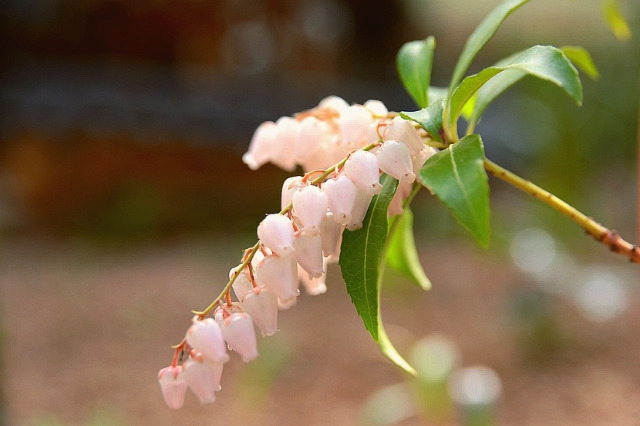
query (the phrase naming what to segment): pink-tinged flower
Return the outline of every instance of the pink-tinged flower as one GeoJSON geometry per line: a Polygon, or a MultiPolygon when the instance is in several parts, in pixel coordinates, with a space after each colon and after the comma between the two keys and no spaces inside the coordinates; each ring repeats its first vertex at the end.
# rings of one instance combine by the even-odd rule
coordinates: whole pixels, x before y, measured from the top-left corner
{"type": "Polygon", "coordinates": [[[345,164],[344,168],[344,172],[354,183],[358,187],[371,195],[379,194],[382,188],[379,182],[379,168],[378,161],[375,154],[367,151],[358,150],[351,154],[345,164]]]}
{"type": "Polygon", "coordinates": [[[388,116],[388,110],[384,104],[384,103],[378,100],[367,100],[363,105],[373,116],[379,118],[388,116]]]}
{"type": "Polygon", "coordinates": [[[295,191],[292,197],[293,211],[293,216],[300,225],[303,233],[307,235],[319,235],[320,231],[320,224],[326,213],[328,206],[328,200],[326,194],[319,188],[313,185],[309,185],[295,191]]]}
{"type": "Polygon", "coordinates": [[[412,158],[413,168],[414,172],[417,174],[418,172],[424,165],[429,158],[439,152],[437,149],[429,146],[425,146],[419,153],[417,156],[412,158]]]}
{"type": "Polygon", "coordinates": [[[414,127],[413,122],[406,120],[401,117],[397,116],[383,129],[383,136],[384,140],[395,140],[400,141],[408,147],[411,156],[416,156],[425,146],[417,129],[414,127]]]}
{"type": "MultiPolygon", "coordinates": [[[[238,301],[242,301],[248,292],[249,292],[253,289],[253,285],[250,280],[245,268],[244,270],[239,273],[232,286],[232,288],[238,301]]],[[[230,270],[229,275],[230,280],[236,271],[237,271],[238,267],[235,267],[230,270]]]]}
{"type": "Polygon", "coordinates": [[[251,361],[258,357],[257,345],[255,331],[252,319],[247,313],[241,312],[235,312],[225,318],[222,327],[222,331],[224,338],[231,349],[237,352],[245,363],[251,361]]]}
{"type": "Polygon", "coordinates": [[[291,203],[293,194],[296,190],[306,185],[302,182],[303,176],[293,176],[286,179],[283,184],[281,192],[281,209],[285,208],[291,203]]]}
{"type": "Polygon", "coordinates": [[[223,364],[209,361],[200,356],[193,356],[183,363],[183,372],[185,380],[191,390],[197,397],[201,404],[212,403],[216,400],[215,392],[221,390],[220,382],[223,368],[223,364]]]}
{"type": "MultiPolygon", "coordinates": [[[[327,291],[326,282],[326,273],[324,273],[318,277],[310,278],[306,271],[299,266],[299,278],[303,285],[307,293],[311,295],[317,295],[325,293],[327,291]]],[[[326,270],[327,264],[326,257],[323,261],[323,265],[326,270]]]]}
{"type": "Polygon", "coordinates": [[[258,283],[268,288],[276,294],[276,296],[284,302],[296,299],[299,293],[298,289],[297,270],[297,265],[294,256],[275,256],[271,255],[264,258],[256,268],[256,278],[258,283]]]}
{"type": "Polygon", "coordinates": [[[337,96],[332,95],[325,98],[321,100],[318,106],[318,109],[331,109],[339,113],[348,108],[349,104],[343,99],[337,96]]]}
{"type": "Polygon", "coordinates": [[[353,105],[341,111],[338,121],[340,128],[340,133],[342,138],[342,142],[352,148],[360,148],[366,140],[369,127],[373,120],[371,113],[361,105],[353,105]]]}
{"type": "Polygon", "coordinates": [[[323,149],[327,140],[331,135],[331,131],[326,123],[312,116],[308,116],[301,121],[295,153],[295,160],[300,164],[306,163],[310,157],[315,156],[316,153],[320,154],[319,150],[323,149]]]}
{"type": "Polygon", "coordinates": [[[276,294],[266,288],[255,287],[252,292],[247,294],[241,304],[244,311],[248,313],[261,331],[263,336],[271,336],[278,331],[277,325],[278,311],[278,300],[276,294]]]}
{"type": "Polygon", "coordinates": [[[162,369],[159,372],[158,378],[164,400],[167,406],[172,409],[178,409],[182,407],[184,402],[184,397],[188,386],[183,374],[182,366],[170,366],[162,369]]]}
{"type": "Polygon", "coordinates": [[[379,166],[382,171],[398,180],[402,183],[413,183],[415,180],[415,174],[413,171],[413,165],[409,151],[406,145],[398,141],[392,140],[386,140],[376,154],[379,166]]]}
{"type": "Polygon", "coordinates": [[[388,215],[391,216],[399,215],[403,213],[403,201],[408,197],[412,190],[412,183],[399,183],[398,187],[389,205],[388,210],[388,215]]]}
{"type": "Polygon", "coordinates": [[[277,214],[268,214],[259,225],[257,229],[258,238],[262,241],[262,243],[274,253],[280,256],[286,256],[292,254],[293,250],[293,246],[294,230],[293,225],[289,218],[285,216],[277,214]]]}
{"type": "Polygon", "coordinates": [[[300,129],[300,122],[291,117],[282,117],[275,122],[277,128],[276,143],[273,147],[271,162],[282,169],[292,172],[295,168],[295,158],[294,158],[298,136],[300,129]]]}
{"type": "Polygon", "coordinates": [[[307,272],[310,279],[322,276],[323,272],[323,262],[322,242],[320,234],[316,235],[308,235],[300,234],[295,238],[293,243],[295,250],[294,256],[298,264],[307,272]]]}
{"type": "Polygon", "coordinates": [[[223,363],[228,361],[229,357],[226,351],[224,340],[219,324],[212,318],[206,318],[202,320],[193,319],[195,320],[188,330],[186,336],[186,340],[190,347],[201,353],[203,357],[212,362],[223,363]]]}
{"type": "Polygon", "coordinates": [[[346,228],[351,231],[357,230],[362,228],[363,224],[364,217],[365,217],[373,196],[363,190],[359,189],[356,195],[356,201],[355,201],[351,216],[351,220],[349,224],[347,224],[346,228]]]}
{"type": "Polygon", "coordinates": [[[322,187],[327,197],[329,208],[333,214],[335,220],[341,224],[346,225],[350,221],[357,190],[355,185],[352,180],[342,173],[340,176],[334,179],[329,179],[322,184],[322,187]]]}
{"type": "Polygon", "coordinates": [[[247,152],[242,156],[242,161],[249,166],[250,169],[255,170],[272,159],[272,153],[277,141],[277,136],[278,130],[276,124],[269,121],[261,124],[254,133],[247,152]]]}
{"type": "Polygon", "coordinates": [[[344,229],[344,225],[342,225],[335,220],[332,212],[327,212],[327,213],[321,224],[321,235],[323,256],[331,258],[331,260],[338,259],[340,252],[340,247],[342,239],[342,234],[344,229]]]}

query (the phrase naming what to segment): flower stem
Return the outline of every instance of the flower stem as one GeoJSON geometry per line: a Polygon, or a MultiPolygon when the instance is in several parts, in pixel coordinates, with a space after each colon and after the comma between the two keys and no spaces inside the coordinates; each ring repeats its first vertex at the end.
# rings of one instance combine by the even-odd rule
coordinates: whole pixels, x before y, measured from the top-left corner
{"type": "Polygon", "coordinates": [[[629,258],[631,262],[640,263],[640,248],[637,246],[626,241],[616,232],[605,227],[559,198],[529,181],[522,178],[485,158],[484,161],[484,166],[487,173],[498,178],[531,195],[571,219],[584,229],[590,235],[599,242],[609,247],[615,253],[620,254],[629,258]]]}

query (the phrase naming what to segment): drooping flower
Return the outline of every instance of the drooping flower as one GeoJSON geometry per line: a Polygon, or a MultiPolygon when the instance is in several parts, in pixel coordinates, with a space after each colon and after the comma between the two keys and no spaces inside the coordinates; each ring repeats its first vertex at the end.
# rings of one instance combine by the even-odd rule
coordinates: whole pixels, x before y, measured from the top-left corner
{"type": "Polygon", "coordinates": [[[195,352],[188,360],[183,363],[183,371],[185,380],[191,390],[202,404],[215,402],[216,397],[214,393],[221,390],[220,381],[224,364],[217,362],[212,362],[195,352]]]}
{"type": "Polygon", "coordinates": [[[224,338],[230,348],[238,353],[244,362],[248,362],[254,360],[258,357],[257,345],[255,331],[252,319],[247,313],[241,312],[234,312],[224,318],[221,328],[224,338]]]}
{"type": "Polygon", "coordinates": [[[293,208],[292,213],[296,221],[300,225],[302,232],[307,235],[319,235],[321,222],[324,217],[328,207],[328,202],[327,195],[319,188],[313,185],[309,185],[294,191],[292,198],[292,202],[293,208]]]}
{"type": "Polygon", "coordinates": [[[196,317],[186,334],[186,340],[190,347],[201,353],[203,357],[212,362],[221,363],[227,362],[229,359],[220,327],[216,321],[212,318],[206,318],[199,321],[196,317]]]}
{"type": "Polygon", "coordinates": [[[370,195],[379,194],[382,188],[379,181],[380,175],[378,162],[375,154],[367,151],[358,150],[352,153],[349,157],[344,166],[344,172],[354,183],[358,187],[370,195]]]}
{"type": "Polygon", "coordinates": [[[388,140],[383,143],[381,147],[375,154],[377,158],[379,166],[382,171],[398,180],[402,183],[413,183],[415,180],[415,174],[413,171],[413,165],[409,150],[406,145],[398,141],[392,140],[388,140]]]}
{"type": "Polygon", "coordinates": [[[277,214],[269,214],[260,223],[257,230],[258,237],[266,247],[279,256],[286,256],[292,254],[293,248],[294,229],[290,219],[285,216],[277,214]]]}
{"type": "Polygon", "coordinates": [[[184,377],[182,365],[165,367],[159,371],[158,378],[164,400],[167,406],[172,409],[178,409],[182,407],[184,402],[184,398],[188,385],[184,377]]]}
{"type": "Polygon", "coordinates": [[[277,323],[278,313],[278,299],[274,292],[266,288],[256,287],[246,295],[241,304],[244,311],[248,313],[261,331],[263,336],[271,336],[278,331],[277,323]]]}
{"type": "Polygon", "coordinates": [[[349,223],[355,200],[357,189],[352,180],[342,173],[338,178],[327,179],[322,185],[324,191],[327,196],[329,208],[333,214],[334,219],[340,224],[345,225],[349,223]]]}
{"type": "Polygon", "coordinates": [[[294,240],[295,258],[300,267],[302,267],[307,273],[310,279],[322,277],[323,271],[323,261],[322,242],[321,235],[311,235],[299,234],[294,240]]]}

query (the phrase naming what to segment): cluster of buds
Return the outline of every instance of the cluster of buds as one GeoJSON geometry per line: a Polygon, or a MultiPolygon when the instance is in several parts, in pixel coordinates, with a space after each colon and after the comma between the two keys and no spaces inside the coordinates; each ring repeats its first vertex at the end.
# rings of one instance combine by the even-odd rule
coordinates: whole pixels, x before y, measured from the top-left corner
{"type": "Polygon", "coordinates": [[[309,294],[320,294],[326,291],[325,280],[327,265],[339,259],[342,234],[345,229],[353,231],[361,228],[372,197],[381,191],[380,176],[384,172],[400,182],[389,208],[389,215],[401,214],[403,200],[409,195],[417,172],[428,158],[437,151],[423,143],[422,136],[412,123],[390,113],[380,101],[369,101],[362,105],[349,105],[339,97],[328,97],[315,108],[292,117],[284,117],[275,122],[263,123],[256,131],[243,161],[254,170],[269,161],[289,171],[300,165],[306,173],[286,179],[282,188],[280,213],[267,215],[257,227],[258,243],[246,251],[241,264],[231,269],[228,284],[219,298],[208,308],[196,316],[182,343],[177,346],[172,364],[159,372],[159,380],[166,404],[173,409],[182,407],[187,388],[191,389],[201,403],[215,402],[215,392],[219,391],[223,364],[229,360],[226,345],[248,363],[258,356],[254,323],[265,337],[277,332],[278,310],[296,305],[300,282],[309,294]],[[230,289],[237,297],[237,302],[231,302],[230,289]],[[188,359],[180,364],[183,353],[188,354],[188,359]]]}

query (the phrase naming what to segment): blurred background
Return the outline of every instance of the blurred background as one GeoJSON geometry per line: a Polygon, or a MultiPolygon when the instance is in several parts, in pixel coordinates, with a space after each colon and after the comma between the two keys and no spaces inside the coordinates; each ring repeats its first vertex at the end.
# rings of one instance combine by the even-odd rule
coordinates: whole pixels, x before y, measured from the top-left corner
{"type": "MultiPolygon", "coordinates": [[[[587,237],[573,222],[498,181],[492,181],[492,248],[479,250],[437,201],[424,194],[413,203],[421,258],[435,288],[424,294],[393,274],[383,295],[383,312],[399,348],[422,359],[438,359],[432,352],[413,351],[424,336],[442,335],[450,358],[435,385],[411,385],[379,355],[349,301],[337,268],[329,271],[329,293],[315,298],[302,297],[296,308],[281,312],[280,334],[260,342],[261,358],[247,367],[235,358],[226,368],[218,403],[201,408],[191,397],[179,414],[164,408],[155,373],[171,361],[171,344],[178,343],[188,324],[191,310],[206,306],[224,284],[228,270],[238,263],[242,249],[255,243],[255,228],[263,214],[278,210],[281,181],[288,175],[269,165],[253,173],[239,160],[259,123],[313,107],[326,95],[339,95],[352,104],[379,98],[393,111],[415,109],[396,76],[394,57],[402,43],[434,34],[437,42],[432,84],[444,86],[469,33],[498,1],[430,0],[137,0],[6,0],[1,3],[0,138],[0,286],[2,301],[2,420],[8,425],[240,424],[331,424],[458,424],[470,421],[456,391],[447,393],[438,384],[464,366],[482,364],[495,371],[503,389],[491,399],[488,421],[500,424],[640,424],[640,303],[638,270],[587,237]],[[370,398],[399,382],[393,397],[383,396],[392,413],[407,413],[388,420],[372,411],[370,398]]],[[[537,183],[633,241],[637,241],[637,159],[640,76],[640,4],[620,0],[621,11],[631,29],[630,39],[616,39],[604,20],[606,1],[535,0],[511,16],[473,65],[472,72],[533,44],[582,45],[590,51],[601,76],[596,82],[583,75],[584,107],[578,108],[555,86],[528,80],[513,89],[487,111],[477,131],[483,135],[488,157],[537,183]]]]}

